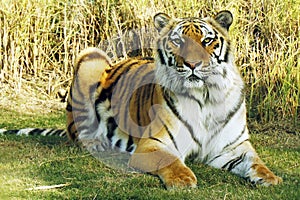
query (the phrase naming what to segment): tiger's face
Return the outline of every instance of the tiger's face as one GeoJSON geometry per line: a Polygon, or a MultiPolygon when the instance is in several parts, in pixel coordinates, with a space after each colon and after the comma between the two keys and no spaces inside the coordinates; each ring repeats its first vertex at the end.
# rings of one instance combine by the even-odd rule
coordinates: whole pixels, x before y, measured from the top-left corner
{"type": "Polygon", "coordinates": [[[206,86],[216,85],[218,81],[218,76],[226,76],[227,70],[225,66],[229,61],[230,45],[227,32],[232,22],[232,14],[228,11],[221,11],[214,19],[210,18],[205,18],[203,19],[194,17],[190,18],[172,19],[165,14],[161,13],[157,14],[154,18],[155,26],[159,32],[160,36],[157,42],[157,60],[158,64],[157,75],[162,84],[174,90],[184,91],[190,88],[202,88],[204,84],[206,86]]]}

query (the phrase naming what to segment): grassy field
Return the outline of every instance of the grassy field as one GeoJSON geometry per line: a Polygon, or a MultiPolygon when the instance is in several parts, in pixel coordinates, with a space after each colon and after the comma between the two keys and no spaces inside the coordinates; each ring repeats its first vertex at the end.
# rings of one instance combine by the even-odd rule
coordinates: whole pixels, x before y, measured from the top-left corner
{"type": "MultiPolygon", "coordinates": [[[[101,162],[93,157],[87,152],[73,145],[66,143],[66,139],[60,138],[0,136],[0,199],[101,199],[226,199],[268,199],[273,200],[278,199],[299,199],[300,175],[299,159],[300,155],[300,130],[285,123],[281,122],[274,124],[250,124],[254,145],[263,159],[272,170],[284,180],[284,184],[273,187],[254,187],[242,179],[227,172],[199,164],[189,164],[199,180],[197,189],[167,191],[158,178],[151,175],[125,172],[107,167],[101,162]],[[51,189],[41,188],[41,186],[55,186],[56,185],[65,184],[59,188],[51,189]]],[[[35,126],[64,128],[64,113],[60,110],[47,115],[34,115],[17,113],[9,109],[2,109],[0,116],[2,120],[0,125],[9,128],[35,126]]]]}

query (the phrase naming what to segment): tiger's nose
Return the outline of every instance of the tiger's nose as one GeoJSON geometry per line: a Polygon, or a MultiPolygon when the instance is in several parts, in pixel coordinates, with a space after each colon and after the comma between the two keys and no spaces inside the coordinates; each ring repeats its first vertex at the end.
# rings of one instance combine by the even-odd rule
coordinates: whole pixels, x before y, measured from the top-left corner
{"type": "Polygon", "coordinates": [[[193,62],[185,61],[186,65],[190,67],[191,69],[195,69],[197,67],[202,65],[202,61],[197,62],[193,62]]]}

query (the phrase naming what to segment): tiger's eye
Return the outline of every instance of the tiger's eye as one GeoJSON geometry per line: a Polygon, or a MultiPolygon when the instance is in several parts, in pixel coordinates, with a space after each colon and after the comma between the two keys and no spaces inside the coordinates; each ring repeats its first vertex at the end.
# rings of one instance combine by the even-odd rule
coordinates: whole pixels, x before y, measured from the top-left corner
{"type": "Polygon", "coordinates": [[[182,42],[179,38],[176,38],[172,40],[172,43],[177,46],[180,46],[182,42]]]}
{"type": "Polygon", "coordinates": [[[203,41],[205,44],[209,43],[213,40],[210,38],[205,38],[203,41]]]}

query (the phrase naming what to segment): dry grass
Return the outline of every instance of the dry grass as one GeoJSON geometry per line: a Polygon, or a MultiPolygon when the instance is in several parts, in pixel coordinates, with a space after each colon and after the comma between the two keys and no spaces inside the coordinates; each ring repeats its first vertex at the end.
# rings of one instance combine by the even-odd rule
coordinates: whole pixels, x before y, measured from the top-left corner
{"type": "MultiPolygon", "coordinates": [[[[57,91],[61,88],[66,88],[69,84],[72,73],[72,66],[79,51],[89,46],[102,47],[115,60],[128,56],[130,50],[142,49],[141,54],[146,55],[151,55],[151,44],[155,35],[152,24],[152,16],[158,12],[165,12],[172,16],[180,17],[185,16],[199,16],[213,15],[224,8],[233,12],[235,21],[231,29],[231,35],[232,41],[236,47],[236,61],[244,78],[248,88],[247,98],[250,117],[262,121],[275,120],[279,118],[286,118],[296,122],[300,120],[299,111],[300,67],[299,29],[300,17],[299,0],[254,0],[250,1],[242,0],[229,1],[225,0],[210,0],[202,3],[197,0],[182,1],[178,0],[165,1],[151,0],[140,1],[136,0],[97,0],[93,1],[73,0],[64,1],[60,0],[5,0],[0,2],[0,47],[0,87],[1,99],[12,101],[26,93],[30,100],[33,95],[37,99],[54,99],[57,95],[57,91]]],[[[0,104],[9,104],[3,100],[0,104]]]]}

